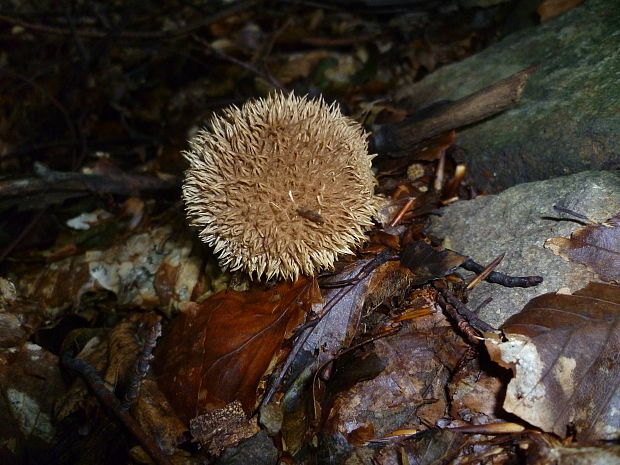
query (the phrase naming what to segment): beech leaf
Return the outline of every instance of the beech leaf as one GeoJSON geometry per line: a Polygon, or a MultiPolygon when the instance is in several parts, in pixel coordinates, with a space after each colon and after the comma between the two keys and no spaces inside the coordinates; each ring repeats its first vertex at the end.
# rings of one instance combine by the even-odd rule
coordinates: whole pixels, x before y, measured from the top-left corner
{"type": "Polygon", "coordinates": [[[545,243],[545,247],[567,260],[583,264],[597,274],[602,280],[619,282],[620,278],[620,213],[604,223],[593,225],[589,225],[574,232],[570,239],[559,237],[548,239],[545,243]]]}
{"type": "Polygon", "coordinates": [[[452,273],[457,268],[466,260],[466,257],[448,249],[438,250],[422,241],[416,241],[407,245],[403,250],[401,256],[401,264],[411,270],[415,276],[415,284],[419,285],[445,276],[452,273]]]}
{"type": "Polygon", "coordinates": [[[570,424],[574,426],[578,441],[608,440],[617,438],[620,431],[620,349],[620,286],[602,283],[591,283],[572,295],[553,293],[545,294],[532,299],[521,312],[509,318],[503,326],[506,342],[487,340],[487,347],[492,359],[501,365],[512,369],[515,376],[509,383],[503,408],[545,431],[565,437],[570,424]]]}
{"type": "Polygon", "coordinates": [[[158,346],[154,366],[157,373],[159,386],[166,395],[180,417],[186,422],[200,415],[238,400],[247,413],[254,408],[257,398],[257,386],[268,369],[286,337],[303,321],[313,302],[319,301],[320,295],[314,280],[303,278],[293,282],[283,282],[267,290],[253,289],[243,292],[223,291],[198,304],[193,302],[184,308],[158,346]]]}

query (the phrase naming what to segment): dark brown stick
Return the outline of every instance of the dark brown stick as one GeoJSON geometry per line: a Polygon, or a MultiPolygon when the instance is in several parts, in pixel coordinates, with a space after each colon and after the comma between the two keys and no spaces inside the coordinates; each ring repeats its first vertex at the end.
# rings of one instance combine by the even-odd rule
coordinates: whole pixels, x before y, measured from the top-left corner
{"type": "Polygon", "coordinates": [[[537,67],[532,66],[494,84],[456,101],[446,104],[430,115],[421,119],[413,117],[397,124],[377,126],[373,129],[373,151],[393,153],[404,152],[411,148],[414,144],[447,131],[480,121],[503,111],[515,104],[520,98],[526,83],[530,75],[537,67]]]}
{"type": "Polygon", "coordinates": [[[492,326],[480,319],[464,304],[448,291],[446,289],[438,288],[439,293],[437,296],[437,301],[445,310],[449,312],[459,328],[470,338],[474,341],[477,341],[474,336],[478,336],[474,333],[470,331],[469,325],[481,331],[488,332],[496,331],[492,326]],[[452,312],[451,307],[453,307],[456,313],[452,312]]]}
{"type": "Polygon", "coordinates": [[[161,320],[157,320],[148,330],[142,349],[141,353],[136,362],[129,385],[122,404],[123,410],[128,411],[134,404],[139,394],[143,382],[150,368],[151,362],[154,357],[152,355],[158,339],[161,335],[161,320]]]}
{"type": "MultiPolygon", "coordinates": [[[[488,282],[499,284],[508,287],[530,287],[535,286],[543,282],[543,278],[539,276],[535,276],[515,277],[503,274],[503,273],[491,271],[485,279],[488,282]]],[[[471,258],[467,258],[461,265],[462,268],[477,273],[482,273],[486,267],[475,262],[471,258]]]]}
{"type": "Polygon", "coordinates": [[[153,461],[158,465],[172,465],[171,461],[157,446],[154,441],[148,438],[137,422],[128,412],[123,409],[120,402],[111,391],[107,389],[104,382],[94,368],[86,362],[82,360],[72,358],[67,352],[61,356],[60,360],[62,365],[78,373],[84,380],[93,393],[109,414],[116,418],[132,435],[153,461]]]}
{"type": "Polygon", "coordinates": [[[467,285],[466,290],[470,291],[476,287],[482,280],[486,279],[489,274],[499,265],[503,259],[506,253],[502,253],[497,257],[489,264],[485,267],[483,271],[481,272],[467,285]]]}
{"type": "MultiPolygon", "coordinates": [[[[90,192],[106,193],[129,196],[136,195],[141,192],[169,190],[180,187],[180,179],[164,180],[151,176],[120,173],[112,175],[94,174],[86,174],[74,172],[62,172],[54,171],[41,164],[36,164],[35,170],[38,177],[31,177],[0,181],[0,199],[5,203],[18,202],[23,206],[28,198],[39,197],[55,193],[63,194],[90,192]]],[[[53,204],[57,199],[51,195],[47,200],[43,197],[42,202],[35,202],[38,207],[42,204],[53,204]]]]}

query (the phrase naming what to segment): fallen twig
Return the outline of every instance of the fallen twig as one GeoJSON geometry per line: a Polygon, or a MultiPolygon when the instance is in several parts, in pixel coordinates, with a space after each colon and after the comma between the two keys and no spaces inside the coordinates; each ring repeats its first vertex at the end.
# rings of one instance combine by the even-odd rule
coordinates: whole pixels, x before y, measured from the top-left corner
{"type": "Polygon", "coordinates": [[[479,91],[453,102],[443,105],[429,115],[422,118],[409,118],[400,123],[377,126],[373,129],[373,151],[390,153],[397,156],[401,153],[405,156],[413,145],[421,141],[453,129],[468,125],[480,121],[503,111],[517,102],[520,98],[526,83],[530,75],[537,67],[532,66],[479,91]]]}
{"type": "Polygon", "coordinates": [[[469,338],[471,342],[478,342],[478,335],[474,328],[482,331],[489,332],[495,331],[495,328],[477,317],[475,313],[471,310],[446,289],[442,288],[438,288],[439,293],[437,296],[437,301],[450,315],[456,323],[460,330],[469,338]],[[454,307],[455,312],[449,307],[454,307]]]}
{"type": "Polygon", "coordinates": [[[467,291],[471,291],[473,289],[482,281],[487,278],[487,276],[500,264],[506,254],[504,252],[497,257],[488,265],[468,284],[466,288],[467,291]]]}
{"type": "MultiPolygon", "coordinates": [[[[543,277],[537,276],[513,277],[499,272],[491,271],[485,279],[488,282],[499,284],[508,287],[533,287],[543,282],[543,277]]],[[[486,267],[475,262],[471,258],[467,258],[461,265],[462,268],[477,273],[482,273],[486,267]]]]}
{"type": "Polygon", "coordinates": [[[80,375],[108,413],[118,420],[132,435],[153,461],[158,465],[172,465],[171,461],[150,438],[148,438],[137,422],[122,406],[120,402],[111,391],[107,389],[105,383],[93,367],[83,360],[72,358],[68,353],[64,353],[60,359],[62,365],[76,372],[80,375]]]}
{"type": "Polygon", "coordinates": [[[153,351],[155,348],[157,340],[161,335],[161,320],[158,320],[149,328],[145,339],[141,353],[135,365],[133,375],[130,381],[122,403],[122,407],[126,412],[132,407],[138,396],[141,385],[149,370],[151,361],[153,358],[153,351]]]}
{"type": "Polygon", "coordinates": [[[54,171],[41,164],[35,164],[35,171],[38,176],[25,178],[11,179],[0,181],[0,198],[4,203],[8,203],[12,200],[19,204],[22,208],[27,207],[27,198],[40,197],[36,203],[37,208],[43,204],[49,205],[55,203],[58,199],[48,194],[65,194],[89,192],[106,193],[127,196],[132,196],[142,192],[169,190],[179,187],[181,181],[175,178],[164,180],[152,176],[121,173],[116,173],[112,175],[96,174],[86,174],[74,172],[62,172],[54,171]]]}

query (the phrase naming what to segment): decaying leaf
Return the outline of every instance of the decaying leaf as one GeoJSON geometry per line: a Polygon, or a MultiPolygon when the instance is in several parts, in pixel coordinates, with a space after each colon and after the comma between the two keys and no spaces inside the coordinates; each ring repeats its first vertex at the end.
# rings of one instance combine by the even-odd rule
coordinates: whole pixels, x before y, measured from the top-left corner
{"type": "Polygon", "coordinates": [[[328,52],[324,50],[311,51],[311,52],[296,54],[289,56],[287,61],[279,67],[274,67],[274,76],[281,84],[286,85],[302,77],[307,77],[320,62],[329,56],[328,52]]]}
{"type": "Polygon", "coordinates": [[[620,463],[620,445],[615,444],[595,446],[591,446],[579,444],[565,444],[550,435],[533,432],[525,437],[521,444],[521,448],[527,450],[527,465],[549,465],[564,464],[587,465],[608,465],[620,463]]]}
{"type": "Polygon", "coordinates": [[[266,290],[254,289],[245,292],[225,291],[217,294],[200,304],[188,304],[163,338],[157,350],[155,364],[159,384],[180,417],[186,421],[216,408],[221,408],[237,399],[248,413],[255,407],[259,381],[274,361],[283,342],[304,319],[313,302],[319,299],[318,289],[314,280],[303,278],[292,283],[284,282],[266,290]]]}
{"type": "Polygon", "coordinates": [[[84,293],[106,290],[116,295],[118,304],[125,306],[175,308],[182,302],[188,301],[194,293],[202,292],[205,286],[201,259],[191,254],[192,242],[189,236],[181,236],[168,226],[163,226],[125,238],[119,237],[118,243],[104,250],[92,250],[51,263],[40,271],[39,267],[34,275],[26,273],[15,283],[19,296],[37,301],[47,314],[53,314],[57,310],[78,305],[84,293]]]}
{"type": "Polygon", "coordinates": [[[448,249],[438,250],[421,241],[416,241],[407,245],[404,249],[401,255],[401,263],[412,271],[415,276],[415,284],[423,284],[432,280],[441,278],[451,273],[465,261],[467,257],[461,255],[448,249]]]}
{"type": "Polygon", "coordinates": [[[431,428],[399,443],[397,442],[392,444],[381,451],[376,460],[377,465],[423,464],[456,463],[468,463],[468,461],[461,462],[453,461],[459,450],[462,450],[464,444],[467,438],[465,435],[453,432],[447,429],[431,428]]]}
{"type": "MultiPolygon", "coordinates": [[[[142,349],[139,339],[140,327],[151,327],[159,317],[153,313],[142,314],[132,313],[109,331],[99,330],[94,332],[95,336],[85,343],[77,358],[87,361],[100,375],[106,386],[122,398],[130,385],[134,380],[137,359],[142,349]]],[[[148,436],[154,440],[162,451],[168,454],[175,452],[176,446],[180,443],[187,428],[175,415],[167,400],[159,389],[150,371],[141,382],[137,398],[131,409],[131,413],[148,436]]],[[[99,403],[91,394],[82,378],[76,378],[67,392],[57,397],[56,412],[57,419],[62,420],[78,410],[88,411],[99,403]]],[[[72,347],[75,341],[64,345],[72,347]]],[[[69,336],[70,341],[75,339],[69,336]]]]}
{"type": "Polygon", "coordinates": [[[132,413],[142,428],[149,437],[153,438],[161,450],[167,454],[171,454],[176,450],[176,446],[183,441],[184,434],[188,429],[175,414],[171,406],[163,394],[159,389],[155,380],[150,371],[147,376],[142,382],[136,404],[132,409],[132,413]]]}
{"type": "MultiPolygon", "coordinates": [[[[343,389],[333,395],[333,402],[327,412],[324,432],[331,434],[339,433],[350,439],[361,428],[367,428],[370,424],[376,433],[375,439],[397,429],[419,424],[434,424],[444,415],[448,401],[446,397],[445,386],[451,369],[455,367],[460,357],[456,356],[447,361],[438,355],[438,346],[452,344],[455,352],[464,353],[465,344],[455,342],[455,335],[449,326],[440,326],[427,333],[405,330],[395,335],[374,341],[353,357],[338,364],[334,374],[327,387],[328,391],[343,389]],[[354,376],[360,376],[368,363],[369,374],[356,380],[354,376]],[[352,385],[350,381],[359,381],[352,385]]],[[[436,322],[444,317],[439,313],[433,318],[436,322]]]]}
{"type": "Polygon", "coordinates": [[[586,265],[590,269],[598,275],[602,280],[620,282],[620,213],[604,223],[586,226],[574,232],[570,239],[559,237],[548,239],[545,243],[545,247],[568,260],[586,265]]]}
{"type": "Polygon", "coordinates": [[[508,342],[486,341],[492,359],[501,365],[512,369],[515,375],[508,386],[503,408],[532,424],[562,437],[566,436],[569,425],[574,427],[578,441],[617,439],[620,429],[620,355],[620,286],[600,283],[592,283],[571,295],[550,293],[532,299],[521,312],[508,319],[502,327],[508,342]]]}
{"type": "Polygon", "coordinates": [[[372,259],[359,260],[344,269],[339,274],[329,277],[320,284],[327,288],[324,292],[325,306],[321,312],[322,316],[320,321],[312,328],[304,344],[304,350],[311,354],[319,350],[318,356],[314,362],[317,366],[340,352],[343,348],[347,348],[358,333],[360,323],[364,309],[373,309],[391,297],[400,297],[412,284],[412,277],[409,271],[396,262],[385,262],[384,258],[389,254],[389,250],[385,250],[372,259]]]}
{"type": "MultiPolygon", "coordinates": [[[[64,385],[56,356],[37,345],[27,342],[17,347],[0,350],[0,419],[0,434],[1,440],[0,445],[2,461],[8,460],[7,452],[12,449],[18,456],[29,451],[28,457],[32,458],[43,446],[48,448],[56,432],[56,425],[53,413],[54,400],[64,392],[64,385]],[[14,444],[21,444],[17,451],[14,444]]],[[[21,457],[10,463],[24,463],[27,457],[21,457]]]]}
{"type": "Polygon", "coordinates": [[[43,317],[37,305],[31,302],[18,298],[15,287],[12,282],[4,278],[0,277],[0,348],[6,348],[18,346],[27,341],[43,321],[43,317]]]}

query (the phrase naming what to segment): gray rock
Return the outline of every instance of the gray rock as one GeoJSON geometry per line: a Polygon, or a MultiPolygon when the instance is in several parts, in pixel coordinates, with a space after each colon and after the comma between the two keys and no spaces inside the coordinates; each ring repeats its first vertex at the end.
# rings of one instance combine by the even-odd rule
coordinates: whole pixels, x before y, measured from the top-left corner
{"type": "Polygon", "coordinates": [[[620,211],[620,177],[612,172],[604,171],[588,171],[573,175],[537,182],[521,184],[508,189],[500,194],[480,197],[470,201],[457,202],[443,209],[443,216],[433,218],[430,231],[432,236],[443,238],[445,247],[469,256],[478,263],[486,264],[505,251],[505,259],[495,270],[516,276],[539,275],[545,278],[541,285],[531,288],[510,288],[484,282],[474,289],[470,296],[469,308],[474,309],[489,297],[494,300],[480,311],[480,317],[498,328],[509,316],[520,311],[529,300],[538,295],[567,287],[572,291],[583,288],[590,280],[600,280],[584,266],[567,261],[542,246],[548,238],[561,236],[569,238],[571,233],[583,226],[573,221],[557,221],[557,218],[570,218],[553,210],[553,205],[563,206],[598,221],[604,221],[620,211]]]}
{"type": "Polygon", "coordinates": [[[472,93],[531,65],[540,66],[531,76],[519,104],[512,109],[486,121],[460,131],[456,143],[465,150],[469,173],[477,186],[494,193],[516,184],[570,174],[590,169],[620,169],[620,29],[620,11],[617,0],[590,0],[581,6],[559,16],[542,25],[520,30],[468,59],[441,68],[395,97],[408,99],[410,108],[420,108],[444,99],[457,99],[472,93]]]}

